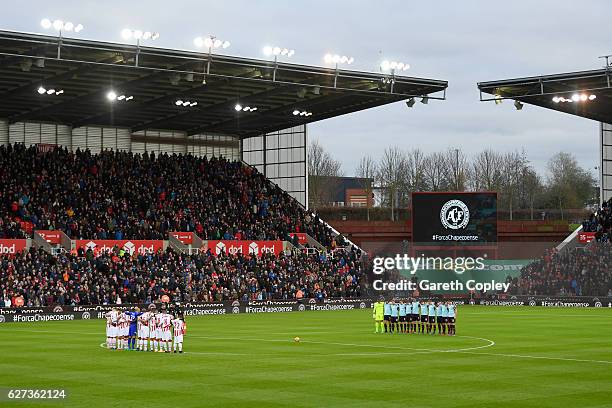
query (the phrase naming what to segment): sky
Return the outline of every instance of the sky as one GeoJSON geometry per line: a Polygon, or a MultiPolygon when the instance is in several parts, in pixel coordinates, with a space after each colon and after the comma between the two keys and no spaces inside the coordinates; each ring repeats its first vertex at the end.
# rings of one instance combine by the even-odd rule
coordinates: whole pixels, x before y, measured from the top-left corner
{"type": "Polygon", "coordinates": [[[612,54],[609,28],[612,5],[609,0],[557,1],[543,0],[517,0],[500,2],[487,0],[438,1],[282,0],[221,1],[191,0],[150,0],[146,1],[90,0],[2,0],[0,29],[44,33],[40,25],[41,18],[69,20],[86,26],[79,38],[122,42],[121,30],[127,27],[161,32],[160,38],[149,45],[194,50],[193,40],[196,36],[212,34],[232,42],[227,54],[261,59],[263,45],[272,44],[297,50],[290,62],[324,66],[323,55],[329,52],[352,56],[356,60],[351,69],[378,72],[382,59],[402,61],[412,65],[406,75],[450,81],[446,101],[430,101],[428,105],[418,103],[411,110],[400,102],[315,123],[309,126],[309,138],[318,140],[333,156],[341,161],[345,175],[352,175],[359,160],[365,153],[380,158],[387,146],[396,145],[407,150],[418,148],[426,153],[460,147],[469,157],[486,148],[504,152],[525,149],[533,166],[543,174],[548,158],[560,151],[572,152],[583,167],[592,171],[598,161],[598,122],[529,105],[516,112],[510,100],[500,105],[480,102],[476,82],[599,68],[604,64],[597,56],[612,54]]]}

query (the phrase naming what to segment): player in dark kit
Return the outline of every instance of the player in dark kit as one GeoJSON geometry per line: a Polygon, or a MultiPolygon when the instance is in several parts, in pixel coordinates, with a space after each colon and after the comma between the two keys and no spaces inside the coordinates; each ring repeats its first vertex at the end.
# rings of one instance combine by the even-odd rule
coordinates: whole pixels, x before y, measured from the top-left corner
{"type": "Polygon", "coordinates": [[[395,330],[395,332],[399,332],[398,328],[399,306],[393,299],[390,303],[391,304],[390,331],[392,334],[395,330]]]}
{"type": "Polygon", "coordinates": [[[420,333],[424,334],[426,329],[426,325],[428,325],[428,320],[429,322],[428,315],[428,306],[427,302],[421,302],[421,312],[419,329],[419,333],[420,333]]]}
{"type": "Polygon", "coordinates": [[[391,310],[391,304],[388,302],[384,302],[384,328],[385,328],[384,332],[386,333],[390,331],[391,310]]]}
{"type": "Polygon", "coordinates": [[[455,326],[456,312],[456,308],[455,304],[451,302],[447,302],[447,324],[448,334],[451,335],[455,335],[455,326]]]}
{"type": "Polygon", "coordinates": [[[406,304],[404,300],[402,299],[399,304],[399,330],[402,334],[407,332],[407,317],[406,304]]]}
{"type": "Polygon", "coordinates": [[[413,298],[412,301],[412,308],[411,321],[411,325],[410,323],[411,328],[410,332],[412,333],[416,333],[417,331],[417,326],[419,323],[419,311],[420,305],[418,300],[413,298]]]}

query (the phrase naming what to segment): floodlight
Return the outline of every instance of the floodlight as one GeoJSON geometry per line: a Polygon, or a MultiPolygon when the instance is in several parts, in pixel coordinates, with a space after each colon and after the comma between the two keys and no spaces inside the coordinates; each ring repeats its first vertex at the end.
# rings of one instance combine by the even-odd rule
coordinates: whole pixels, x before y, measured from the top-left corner
{"type": "Polygon", "coordinates": [[[242,105],[238,104],[236,104],[234,108],[237,111],[241,111],[242,109],[242,105]]]}
{"type": "Polygon", "coordinates": [[[573,94],[571,98],[574,102],[578,102],[580,99],[580,95],[578,94],[573,94]]]}
{"type": "Polygon", "coordinates": [[[37,90],[38,93],[41,94],[41,95],[46,93],[46,89],[42,86],[40,86],[37,90]]]}
{"type": "Polygon", "coordinates": [[[108,100],[112,101],[116,100],[117,96],[117,94],[113,91],[109,91],[106,96],[108,100]]]}
{"type": "Polygon", "coordinates": [[[51,20],[47,19],[49,18],[45,18],[41,20],[41,25],[44,29],[48,29],[51,28],[52,24],[51,20]]]}
{"type": "Polygon", "coordinates": [[[263,49],[263,51],[264,55],[268,56],[272,55],[273,49],[271,46],[265,46],[263,49]]]}
{"type": "Polygon", "coordinates": [[[81,24],[77,24],[74,29],[74,31],[78,33],[79,32],[83,30],[84,26],[81,24]]]}
{"type": "Polygon", "coordinates": [[[48,89],[46,93],[49,95],[51,95],[55,93],[55,89],[51,88],[52,89],[48,89]]]}
{"type": "Polygon", "coordinates": [[[62,30],[64,24],[62,20],[61,20],[58,19],[53,21],[53,28],[58,31],[62,30]]]}
{"type": "Polygon", "coordinates": [[[591,100],[591,101],[596,99],[596,95],[592,94],[590,95],[589,95],[588,99],[591,100]]]}
{"type": "Polygon", "coordinates": [[[381,70],[384,71],[391,71],[393,72],[397,70],[398,71],[406,70],[410,68],[410,65],[406,63],[395,61],[383,60],[380,66],[381,70]]]}
{"type": "Polygon", "coordinates": [[[298,110],[294,110],[293,113],[294,116],[296,116],[300,114],[300,111],[298,110]]]}
{"type": "Polygon", "coordinates": [[[64,25],[64,30],[69,32],[73,30],[74,28],[74,24],[71,22],[66,22],[64,25]]]}
{"type": "Polygon", "coordinates": [[[122,30],[121,34],[123,38],[123,39],[127,40],[131,38],[132,36],[132,30],[127,28],[126,28],[122,30]]]}

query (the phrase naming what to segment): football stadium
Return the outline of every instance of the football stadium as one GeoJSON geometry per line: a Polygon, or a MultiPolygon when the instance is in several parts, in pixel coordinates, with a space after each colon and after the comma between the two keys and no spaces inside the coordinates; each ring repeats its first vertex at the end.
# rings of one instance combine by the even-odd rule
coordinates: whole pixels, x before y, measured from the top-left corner
{"type": "MultiPolygon", "coordinates": [[[[496,58],[489,41],[505,43],[504,34],[494,33],[481,43],[448,27],[446,35],[421,32],[417,49],[398,44],[396,53],[379,52],[365,67],[354,55],[331,52],[319,34],[307,34],[321,58],[302,57],[282,42],[263,43],[255,57],[234,51],[234,40],[212,34],[196,36],[185,46],[162,40],[167,31],[150,31],[146,20],[168,16],[163,28],[185,33],[188,20],[200,14],[214,28],[236,21],[232,28],[250,48],[263,42],[248,31],[303,36],[313,28],[300,23],[317,20],[313,10],[285,10],[278,4],[196,4],[188,0],[172,5],[159,1],[147,5],[40,3],[26,12],[24,3],[10,3],[0,33],[0,407],[64,406],[69,407],[407,407],[612,407],[612,55],[594,55],[588,69],[565,70],[564,56],[532,51],[551,39],[536,38],[524,18],[512,27],[526,54],[512,56],[517,66],[478,68],[477,57],[496,58]],[[440,65],[473,60],[475,64],[413,76],[420,57],[440,65]],[[434,73],[463,70],[482,77],[466,84],[434,73]],[[589,130],[566,145],[560,140],[575,128],[589,130]],[[266,27],[267,13],[278,19],[266,27]],[[453,103],[454,86],[462,103],[453,103]]],[[[374,14],[340,1],[327,10],[347,12],[337,34],[348,33],[370,51],[393,35],[370,36],[374,14]]],[[[432,5],[408,6],[389,1],[390,22],[434,12],[432,5]]],[[[584,6],[576,5],[549,10],[557,18],[573,18],[584,6]]],[[[454,5],[437,17],[462,22],[475,2],[451,17],[454,5]]],[[[485,8],[475,17],[487,20],[496,10],[485,8]]],[[[509,14],[522,13],[528,3],[513,6],[509,14]]],[[[610,6],[593,2],[600,15],[610,6]]]]}

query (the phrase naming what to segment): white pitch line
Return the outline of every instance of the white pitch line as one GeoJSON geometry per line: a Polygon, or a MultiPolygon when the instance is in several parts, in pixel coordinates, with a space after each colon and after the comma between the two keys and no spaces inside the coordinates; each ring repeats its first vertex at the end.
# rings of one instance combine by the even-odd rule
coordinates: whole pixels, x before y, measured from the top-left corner
{"type": "MultiPolygon", "coordinates": [[[[420,348],[396,346],[376,345],[367,344],[349,343],[329,342],[306,340],[301,340],[300,343],[332,345],[351,347],[365,347],[402,350],[422,352],[454,352],[476,350],[491,347],[495,345],[495,342],[489,339],[469,336],[456,336],[454,337],[468,338],[480,340],[489,343],[484,345],[457,349],[449,349],[445,350],[437,349],[420,348]]],[[[196,336],[189,336],[193,338],[199,338],[217,340],[251,341],[272,342],[289,342],[290,340],[250,338],[228,337],[196,336]]]]}
{"type": "Polygon", "coordinates": [[[565,317],[593,317],[591,318],[612,317],[612,313],[608,315],[602,314],[545,314],[523,313],[501,312],[471,312],[467,311],[461,316],[484,315],[494,315],[498,316],[519,317],[528,317],[545,318],[549,318],[552,316],[556,317],[560,316],[565,317]]]}
{"type": "Polygon", "coordinates": [[[509,357],[531,359],[557,360],[561,361],[582,362],[594,363],[607,364],[612,364],[612,361],[602,360],[579,359],[575,358],[554,357],[544,356],[533,356],[527,355],[509,354],[499,353],[481,352],[459,351],[456,353],[479,355],[485,355],[505,357],[509,357]]]}

